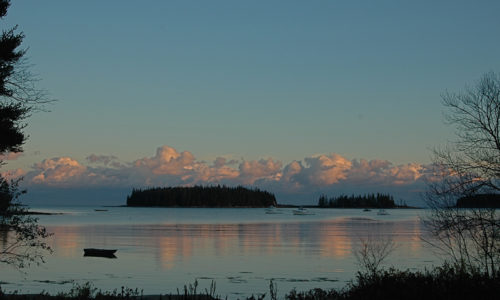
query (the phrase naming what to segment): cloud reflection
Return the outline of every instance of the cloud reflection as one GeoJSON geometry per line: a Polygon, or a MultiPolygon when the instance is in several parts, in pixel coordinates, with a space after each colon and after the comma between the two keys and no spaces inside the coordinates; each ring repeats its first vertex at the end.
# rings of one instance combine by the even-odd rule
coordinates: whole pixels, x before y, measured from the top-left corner
{"type": "Polygon", "coordinates": [[[296,257],[316,255],[334,259],[352,258],[354,250],[362,237],[377,234],[389,236],[408,254],[418,255],[421,250],[420,223],[417,219],[394,222],[385,222],[362,218],[342,218],[333,220],[318,222],[286,223],[213,224],[126,225],[74,226],[57,226],[48,228],[55,233],[52,243],[57,256],[80,256],[84,247],[109,248],[118,248],[117,256],[125,255],[130,258],[140,259],[153,256],[158,266],[163,269],[170,269],[196,258],[202,258],[208,260],[232,256],[239,257],[252,257],[289,255],[296,257]]]}

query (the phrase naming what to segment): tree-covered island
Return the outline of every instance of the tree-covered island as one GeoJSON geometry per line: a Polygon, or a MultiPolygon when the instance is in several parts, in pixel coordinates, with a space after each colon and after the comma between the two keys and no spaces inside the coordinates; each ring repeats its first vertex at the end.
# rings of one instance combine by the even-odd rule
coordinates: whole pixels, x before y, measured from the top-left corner
{"type": "Polygon", "coordinates": [[[457,201],[456,207],[461,208],[500,208],[500,194],[477,194],[477,195],[461,197],[457,201]]]}
{"type": "Polygon", "coordinates": [[[159,207],[262,207],[277,206],[276,197],[271,193],[257,189],[250,189],[240,186],[235,187],[217,186],[194,186],[192,187],[159,187],[144,189],[133,189],[131,194],[127,198],[127,206],[144,207],[148,207],[152,206],[159,207]]]}
{"type": "Polygon", "coordinates": [[[407,207],[406,203],[401,203],[400,205],[396,205],[393,196],[388,194],[384,194],[376,193],[378,194],[358,195],[350,195],[352,196],[342,195],[337,197],[333,197],[329,198],[325,195],[321,195],[318,201],[318,207],[323,208],[396,208],[407,207]]]}

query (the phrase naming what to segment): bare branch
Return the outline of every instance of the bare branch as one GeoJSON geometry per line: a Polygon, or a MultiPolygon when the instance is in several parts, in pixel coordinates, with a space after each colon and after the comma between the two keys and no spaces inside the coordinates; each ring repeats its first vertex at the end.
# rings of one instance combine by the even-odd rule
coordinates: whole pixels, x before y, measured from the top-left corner
{"type": "Polygon", "coordinates": [[[379,269],[382,262],[395,250],[396,246],[391,237],[373,236],[368,236],[368,237],[360,239],[360,243],[359,247],[354,252],[355,257],[361,267],[366,271],[374,275],[379,269]]]}
{"type": "Polygon", "coordinates": [[[430,214],[425,220],[426,226],[434,239],[427,242],[448,255],[455,264],[465,271],[483,272],[492,276],[498,276],[500,257],[500,215],[492,208],[482,208],[464,209],[457,207],[457,200],[466,198],[478,200],[478,195],[489,195],[493,199],[500,199],[500,76],[492,72],[484,75],[473,88],[468,87],[461,93],[446,93],[443,97],[443,104],[448,110],[446,121],[457,128],[457,140],[444,148],[434,150],[434,162],[436,178],[428,181],[428,189],[425,200],[430,208],[430,214]]]}

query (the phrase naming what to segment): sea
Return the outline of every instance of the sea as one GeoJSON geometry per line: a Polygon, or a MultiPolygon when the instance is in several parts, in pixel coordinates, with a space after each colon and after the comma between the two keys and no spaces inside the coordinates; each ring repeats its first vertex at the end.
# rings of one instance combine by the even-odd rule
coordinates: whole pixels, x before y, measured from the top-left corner
{"type": "Polygon", "coordinates": [[[269,211],[264,208],[155,208],[83,206],[79,207],[32,207],[31,210],[52,214],[38,216],[40,225],[44,226],[53,234],[48,240],[54,252],[45,256],[45,263],[20,270],[4,264],[0,265],[0,284],[3,291],[29,294],[43,292],[55,293],[68,291],[74,286],[91,282],[95,287],[104,291],[121,290],[122,287],[137,288],[145,295],[156,294],[183,293],[184,287],[197,284],[197,291],[204,293],[214,283],[216,294],[228,299],[244,299],[251,295],[269,294],[270,280],[274,283],[281,298],[291,290],[304,291],[315,288],[342,288],[354,279],[361,268],[356,254],[368,243],[376,246],[393,245],[391,252],[381,266],[386,268],[395,267],[401,269],[421,270],[442,264],[441,258],[425,240],[427,235],[422,220],[426,215],[425,209],[388,209],[386,215],[380,215],[376,209],[365,211],[361,209],[328,209],[308,208],[307,214],[296,215],[293,208],[280,208],[269,211]],[[90,257],[84,255],[83,248],[117,249],[116,258],[90,257]]]}

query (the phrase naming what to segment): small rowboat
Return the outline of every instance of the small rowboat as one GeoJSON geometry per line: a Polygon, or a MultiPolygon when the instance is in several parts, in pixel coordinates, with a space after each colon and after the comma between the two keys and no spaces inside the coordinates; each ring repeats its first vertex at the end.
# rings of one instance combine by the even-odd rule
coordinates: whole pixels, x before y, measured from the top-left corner
{"type": "Polygon", "coordinates": [[[103,249],[89,248],[85,248],[84,251],[84,256],[101,257],[112,258],[116,258],[116,256],[114,255],[117,250],[115,249],[103,249]]]}

